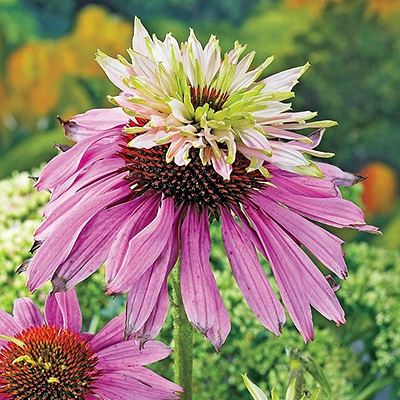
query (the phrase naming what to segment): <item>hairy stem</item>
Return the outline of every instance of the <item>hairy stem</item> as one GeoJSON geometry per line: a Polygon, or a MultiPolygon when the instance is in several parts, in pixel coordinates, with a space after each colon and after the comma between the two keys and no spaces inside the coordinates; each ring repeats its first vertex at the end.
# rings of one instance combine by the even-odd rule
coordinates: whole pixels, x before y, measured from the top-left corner
{"type": "Polygon", "coordinates": [[[173,318],[174,356],[174,377],[175,383],[179,384],[184,389],[184,393],[180,396],[182,400],[192,400],[192,380],[193,358],[193,327],[188,320],[183,304],[180,283],[180,261],[179,259],[172,272],[173,300],[173,318]]]}

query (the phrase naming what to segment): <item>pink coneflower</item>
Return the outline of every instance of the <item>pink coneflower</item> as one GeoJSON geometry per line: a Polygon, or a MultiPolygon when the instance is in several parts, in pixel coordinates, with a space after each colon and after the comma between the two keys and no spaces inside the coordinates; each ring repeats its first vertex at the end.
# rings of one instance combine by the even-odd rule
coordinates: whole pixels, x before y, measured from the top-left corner
{"type": "Polygon", "coordinates": [[[334,125],[332,121],[307,122],[317,113],[290,111],[290,104],[281,102],[293,96],[292,88],[309,65],[281,72],[259,81],[257,79],[272,59],[249,71],[254,52],[239,59],[245,48],[236,43],[234,49],[221,58],[218,42],[213,35],[203,49],[192,31],[187,42],[180,45],[168,34],[163,42],[151,37],[137,19],[129,62],[121,56],[114,60],[100,52],[97,59],[113,83],[124,92],[110,100],[118,107],[107,109],[96,109],[63,122],[66,136],[78,143],[51,161],[42,172],[35,187],[51,191],[51,199],[45,211],[45,220],[35,233],[34,256],[19,269],[28,271],[28,285],[33,291],[51,279],[55,292],[67,290],[93,273],[106,261],[107,294],[128,293],[125,335],[134,337],[140,344],[156,336],[163,324],[168,310],[167,277],[180,256],[182,297],[189,321],[219,349],[230,330],[229,316],[223,304],[209,261],[211,245],[209,223],[215,218],[222,220],[222,236],[233,273],[248,304],[264,326],[279,336],[286,315],[259,262],[257,250],[269,261],[283,302],[305,340],[313,338],[311,306],[337,324],[345,322],[343,312],[334,293],[334,289],[304,251],[305,248],[341,279],[347,275],[341,247],[342,241],[309,220],[314,220],[331,226],[376,231],[374,227],[366,226],[362,210],[342,198],[337,185],[352,185],[360,179],[335,167],[310,161],[307,155],[329,157],[333,154],[315,151],[326,127],[334,125]],[[312,134],[306,137],[294,131],[306,128],[319,128],[312,134]]]}
{"type": "Polygon", "coordinates": [[[0,399],[10,400],[59,399],[103,400],[132,399],[154,400],[159,399],[176,399],[180,397],[173,392],[182,391],[179,386],[159,376],[143,366],[167,357],[172,351],[160,342],[152,341],[147,342],[145,347],[140,351],[134,342],[124,339],[124,314],[112,319],[98,334],[80,333],[82,322],[80,307],[74,289],[47,297],[45,307],[45,318],[30,298],[15,299],[13,316],[0,309],[0,399]]]}

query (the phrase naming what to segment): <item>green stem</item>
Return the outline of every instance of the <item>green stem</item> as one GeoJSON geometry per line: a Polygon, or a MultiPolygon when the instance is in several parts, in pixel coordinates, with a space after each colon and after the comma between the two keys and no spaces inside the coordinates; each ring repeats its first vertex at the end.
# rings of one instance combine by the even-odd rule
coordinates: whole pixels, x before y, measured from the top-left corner
{"type": "Polygon", "coordinates": [[[299,359],[299,350],[292,348],[290,351],[289,362],[290,368],[289,385],[295,377],[296,378],[295,389],[295,396],[294,400],[300,400],[303,395],[304,379],[304,368],[299,359]]]}
{"type": "Polygon", "coordinates": [[[173,332],[174,342],[174,377],[175,383],[179,384],[184,389],[184,393],[180,396],[182,400],[192,400],[192,381],[193,359],[193,327],[188,320],[183,304],[180,283],[180,261],[179,259],[172,272],[173,300],[173,314],[174,328],[173,332]]]}

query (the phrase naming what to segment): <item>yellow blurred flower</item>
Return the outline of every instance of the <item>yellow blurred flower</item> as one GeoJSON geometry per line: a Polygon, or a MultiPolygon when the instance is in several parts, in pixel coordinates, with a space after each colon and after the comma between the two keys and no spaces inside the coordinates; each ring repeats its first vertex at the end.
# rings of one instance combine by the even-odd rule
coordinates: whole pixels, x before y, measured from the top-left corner
{"type": "Polygon", "coordinates": [[[132,34],[132,24],[124,21],[116,16],[110,14],[101,7],[92,5],[83,9],[77,18],[75,29],[67,36],[61,39],[59,43],[60,49],[60,56],[62,59],[65,72],[84,78],[96,76],[104,76],[103,72],[94,61],[94,55],[99,47],[112,54],[119,53],[125,50],[127,43],[130,43],[132,34]]]}
{"type": "MultiPolygon", "coordinates": [[[[19,123],[32,124],[40,118],[47,116],[51,113],[55,114],[67,109],[73,109],[74,98],[69,93],[77,94],[77,102],[90,108],[94,104],[85,104],[91,101],[78,79],[98,77],[105,77],[103,71],[94,60],[96,49],[100,47],[111,54],[119,53],[130,43],[132,32],[132,24],[110,14],[103,8],[99,6],[89,6],[81,10],[77,18],[75,27],[69,35],[57,40],[39,40],[25,45],[13,52],[7,60],[6,75],[6,80],[8,88],[8,105],[10,112],[19,123]],[[71,84],[71,77],[76,80],[71,84]]],[[[0,94],[2,89],[0,84],[0,94]]]]}
{"type": "Polygon", "coordinates": [[[13,52],[7,61],[6,71],[9,88],[9,105],[11,113],[18,119],[18,117],[29,118],[30,115],[35,118],[45,115],[56,106],[58,99],[57,89],[61,81],[62,71],[57,66],[57,45],[52,41],[42,41],[40,42],[30,43],[13,52]]]}

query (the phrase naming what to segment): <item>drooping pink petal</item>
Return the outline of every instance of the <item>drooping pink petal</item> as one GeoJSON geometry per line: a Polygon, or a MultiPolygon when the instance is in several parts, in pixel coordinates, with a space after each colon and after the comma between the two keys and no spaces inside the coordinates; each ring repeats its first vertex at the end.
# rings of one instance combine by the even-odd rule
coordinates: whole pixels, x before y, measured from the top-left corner
{"type": "Polygon", "coordinates": [[[365,224],[364,219],[364,215],[361,209],[351,202],[340,198],[316,198],[308,196],[293,195],[292,193],[270,187],[268,192],[268,196],[276,201],[284,204],[297,213],[303,216],[322,223],[341,228],[345,227],[358,229],[365,224]]]}
{"type": "MultiPolygon", "coordinates": [[[[161,289],[156,303],[149,317],[140,329],[132,334],[132,336],[139,348],[143,348],[147,341],[153,339],[158,335],[162,328],[167,317],[169,306],[170,305],[169,298],[167,281],[165,281],[161,289]]],[[[129,322],[126,322],[125,335],[127,337],[131,334],[131,330],[129,326],[129,322]]],[[[128,313],[129,311],[129,304],[127,304],[128,313]]]]}
{"type": "Polygon", "coordinates": [[[127,216],[131,215],[136,209],[137,200],[131,200],[124,203],[118,204],[94,215],[87,223],[81,232],[74,246],[65,261],[62,262],[54,273],[52,278],[53,290],[54,292],[67,290],[88,277],[102,265],[106,260],[110,250],[111,245],[115,238],[120,228],[126,222],[127,216]]]}
{"type": "Polygon", "coordinates": [[[251,200],[262,208],[275,222],[281,226],[296,239],[302,244],[318,259],[328,268],[342,279],[347,278],[347,268],[343,257],[344,253],[341,246],[344,242],[340,239],[332,234],[279,204],[265,196],[256,196],[251,200]]]}
{"type": "Polygon", "coordinates": [[[248,205],[247,212],[262,242],[264,251],[271,265],[283,301],[295,325],[302,335],[305,341],[314,339],[310,304],[328,319],[333,320],[338,324],[345,323],[344,314],[332,289],[323,275],[302,250],[283,230],[266,215],[248,205]]]}
{"type": "Polygon", "coordinates": [[[207,339],[212,343],[218,353],[221,351],[221,348],[225,341],[229,333],[231,328],[231,324],[229,314],[224,304],[218,289],[213,291],[214,298],[216,305],[216,312],[215,319],[213,324],[208,330],[206,334],[207,339]]]}
{"type": "Polygon", "coordinates": [[[110,156],[104,156],[98,160],[94,160],[78,170],[56,188],[55,188],[51,194],[50,202],[46,206],[44,214],[45,217],[49,216],[55,210],[59,208],[59,205],[64,204],[70,197],[79,195],[81,192],[85,193],[97,189],[97,186],[101,187],[104,183],[104,181],[116,177],[120,180],[127,174],[120,170],[125,164],[121,158],[114,154],[110,156]]]}
{"type": "Polygon", "coordinates": [[[128,185],[121,185],[122,181],[121,176],[111,174],[103,180],[98,181],[95,186],[88,186],[81,188],[71,188],[62,196],[55,200],[51,198],[45,209],[45,218],[41,225],[36,230],[34,234],[35,240],[39,240],[44,241],[56,230],[68,223],[71,219],[75,219],[75,214],[79,214],[81,208],[87,201],[93,205],[94,192],[97,196],[106,193],[104,192],[116,193],[116,200],[124,195],[124,189],[127,196],[130,193],[128,185]],[[117,194],[120,190],[122,193],[117,194]]]}
{"type": "MultiPolygon", "coordinates": [[[[165,279],[163,283],[156,303],[149,317],[140,329],[132,334],[133,339],[141,349],[147,341],[156,337],[160,331],[167,317],[169,306],[169,299],[167,278],[165,279]]],[[[179,224],[182,210],[181,206],[176,213],[176,220],[170,235],[171,250],[170,251],[169,262],[166,273],[166,277],[168,277],[170,273],[176,264],[179,255],[180,249],[179,241],[176,240],[179,234],[179,224]]],[[[126,338],[131,335],[131,331],[129,321],[127,318],[125,333],[126,338]]],[[[127,306],[127,313],[129,314],[130,305],[128,301],[127,306]]]]}
{"type": "Polygon", "coordinates": [[[42,314],[39,309],[30,298],[17,298],[14,300],[13,315],[15,320],[24,330],[33,326],[39,326],[44,324],[44,319],[42,314]]]}
{"type": "Polygon", "coordinates": [[[134,375],[137,379],[141,381],[150,383],[152,388],[165,391],[172,392],[181,392],[182,388],[178,385],[172,382],[171,382],[152,371],[144,367],[138,366],[132,371],[132,375],[134,375]]]}
{"type": "Polygon", "coordinates": [[[167,316],[163,314],[164,307],[159,312],[155,309],[158,305],[165,306],[163,296],[162,289],[166,289],[168,276],[175,264],[178,256],[178,247],[176,243],[177,230],[175,226],[171,231],[168,241],[166,245],[155,262],[133,285],[130,289],[127,300],[127,311],[125,335],[128,336],[141,330],[138,335],[133,336],[143,342],[143,339],[150,338],[147,329],[154,330],[152,323],[167,316]],[[142,329],[145,323],[147,324],[146,330],[142,329]],[[158,320],[153,321],[154,317],[158,320]]]}
{"type": "Polygon", "coordinates": [[[275,167],[270,167],[270,171],[272,176],[271,182],[278,188],[276,189],[279,193],[284,192],[296,196],[306,196],[314,198],[332,198],[341,197],[340,191],[332,181],[328,179],[317,178],[296,174],[289,171],[284,171],[280,170],[275,167]]]}
{"type": "Polygon", "coordinates": [[[120,196],[126,196],[126,189],[130,189],[125,185],[121,185],[120,189],[93,197],[85,202],[85,206],[81,208],[80,213],[78,213],[64,225],[55,230],[50,237],[48,237],[37,251],[30,264],[28,270],[28,280],[27,285],[31,291],[35,290],[40,287],[53,275],[59,264],[63,262],[70,253],[79,235],[86,224],[92,216],[101,211],[109,205],[117,201],[120,196]],[[58,243],[63,243],[64,245],[60,247],[58,243]]]}
{"type": "Polygon", "coordinates": [[[80,332],[82,325],[82,316],[78,300],[74,289],[69,290],[68,292],[56,293],[47,297],[45,305],[45,318],[49,326],[55,325],[58,328],[67,328],[76,332],[80,332]]]}
{"type": "Polygon", "coordinates": [[[167,259],[165,259],[163,253],[169,252],[167,248],[161,252],[160,256],[152,266],[145,271],[129,290],[127,301],[127,319],[125,332],[128,336],[140,329],[148,319],[157,302],[162,285],[166,279],[165,273],[167,268],[168,259],[169,255],[166,255],[167,259]]]}
{"type": "Polygon", "coordinates": [[[202,334],[206,334],[207,330],[212,326],[215,320],[217,312],[217,306],[213,292],[216,288],[216,283],[211,268],[209,259],[211,247],[211,242],[208,224],[208,217],[207,212],[202,211],[199,217],[195,206],[189,206],[181,228],[181,287],[183,303],[189,320],[202,334]]]}
{"type": "Polygon", "coordinates": [[[227,255],[234,275],[237,283],[244,297],[255,315],[265,327],[274,333],[279,336],[286,319],[284,310],[276,295],[271,287],[265,274],[259,262],[255,249],[248,236],[238,225],[228,210],[221,208],[222,220],[222,235],[227,255]]]}
{"type": "Polygon", "coordinates": [[[162,200],[160,208],[156,217],[153,221],[138,233],[130,240],[128,249],[123,265],[109,285],[107,287],[108,293],[124,293],[128,291],[130,287],[156,260],[165,247],[169,237],[169,232],[174,221],[174,202],[172,198],[167,198],[162,200]]]}
{"type": "Polygon", "coordinates": [[[125,215],[126,221],[118,230],[109,252],[106,270],[106,280],[107,284],[113,280],[123,266],[130,244],[130,240],[139,232],[152,222],[156,216],[159,205],[161,200],[161,196],[148,196],[145,194],[136,199],[138,203],[134,213],[131,215],[125,215]]]}
{"type": "Polygon", "coordinates": [[[39,177],[39,179],[34,186],[39,190],[45,189],[46,190],[51,190],[65,180],[74,173],[76,172],[80,164],[85,158],[87,152],[92,151],[93,144],[108,137],[120,136],[120,129],[115,129],[113,130],[105,131],[87,138],[79,142],[66,152],[58,155],[49,162],[43,169],[39,177]]]}

